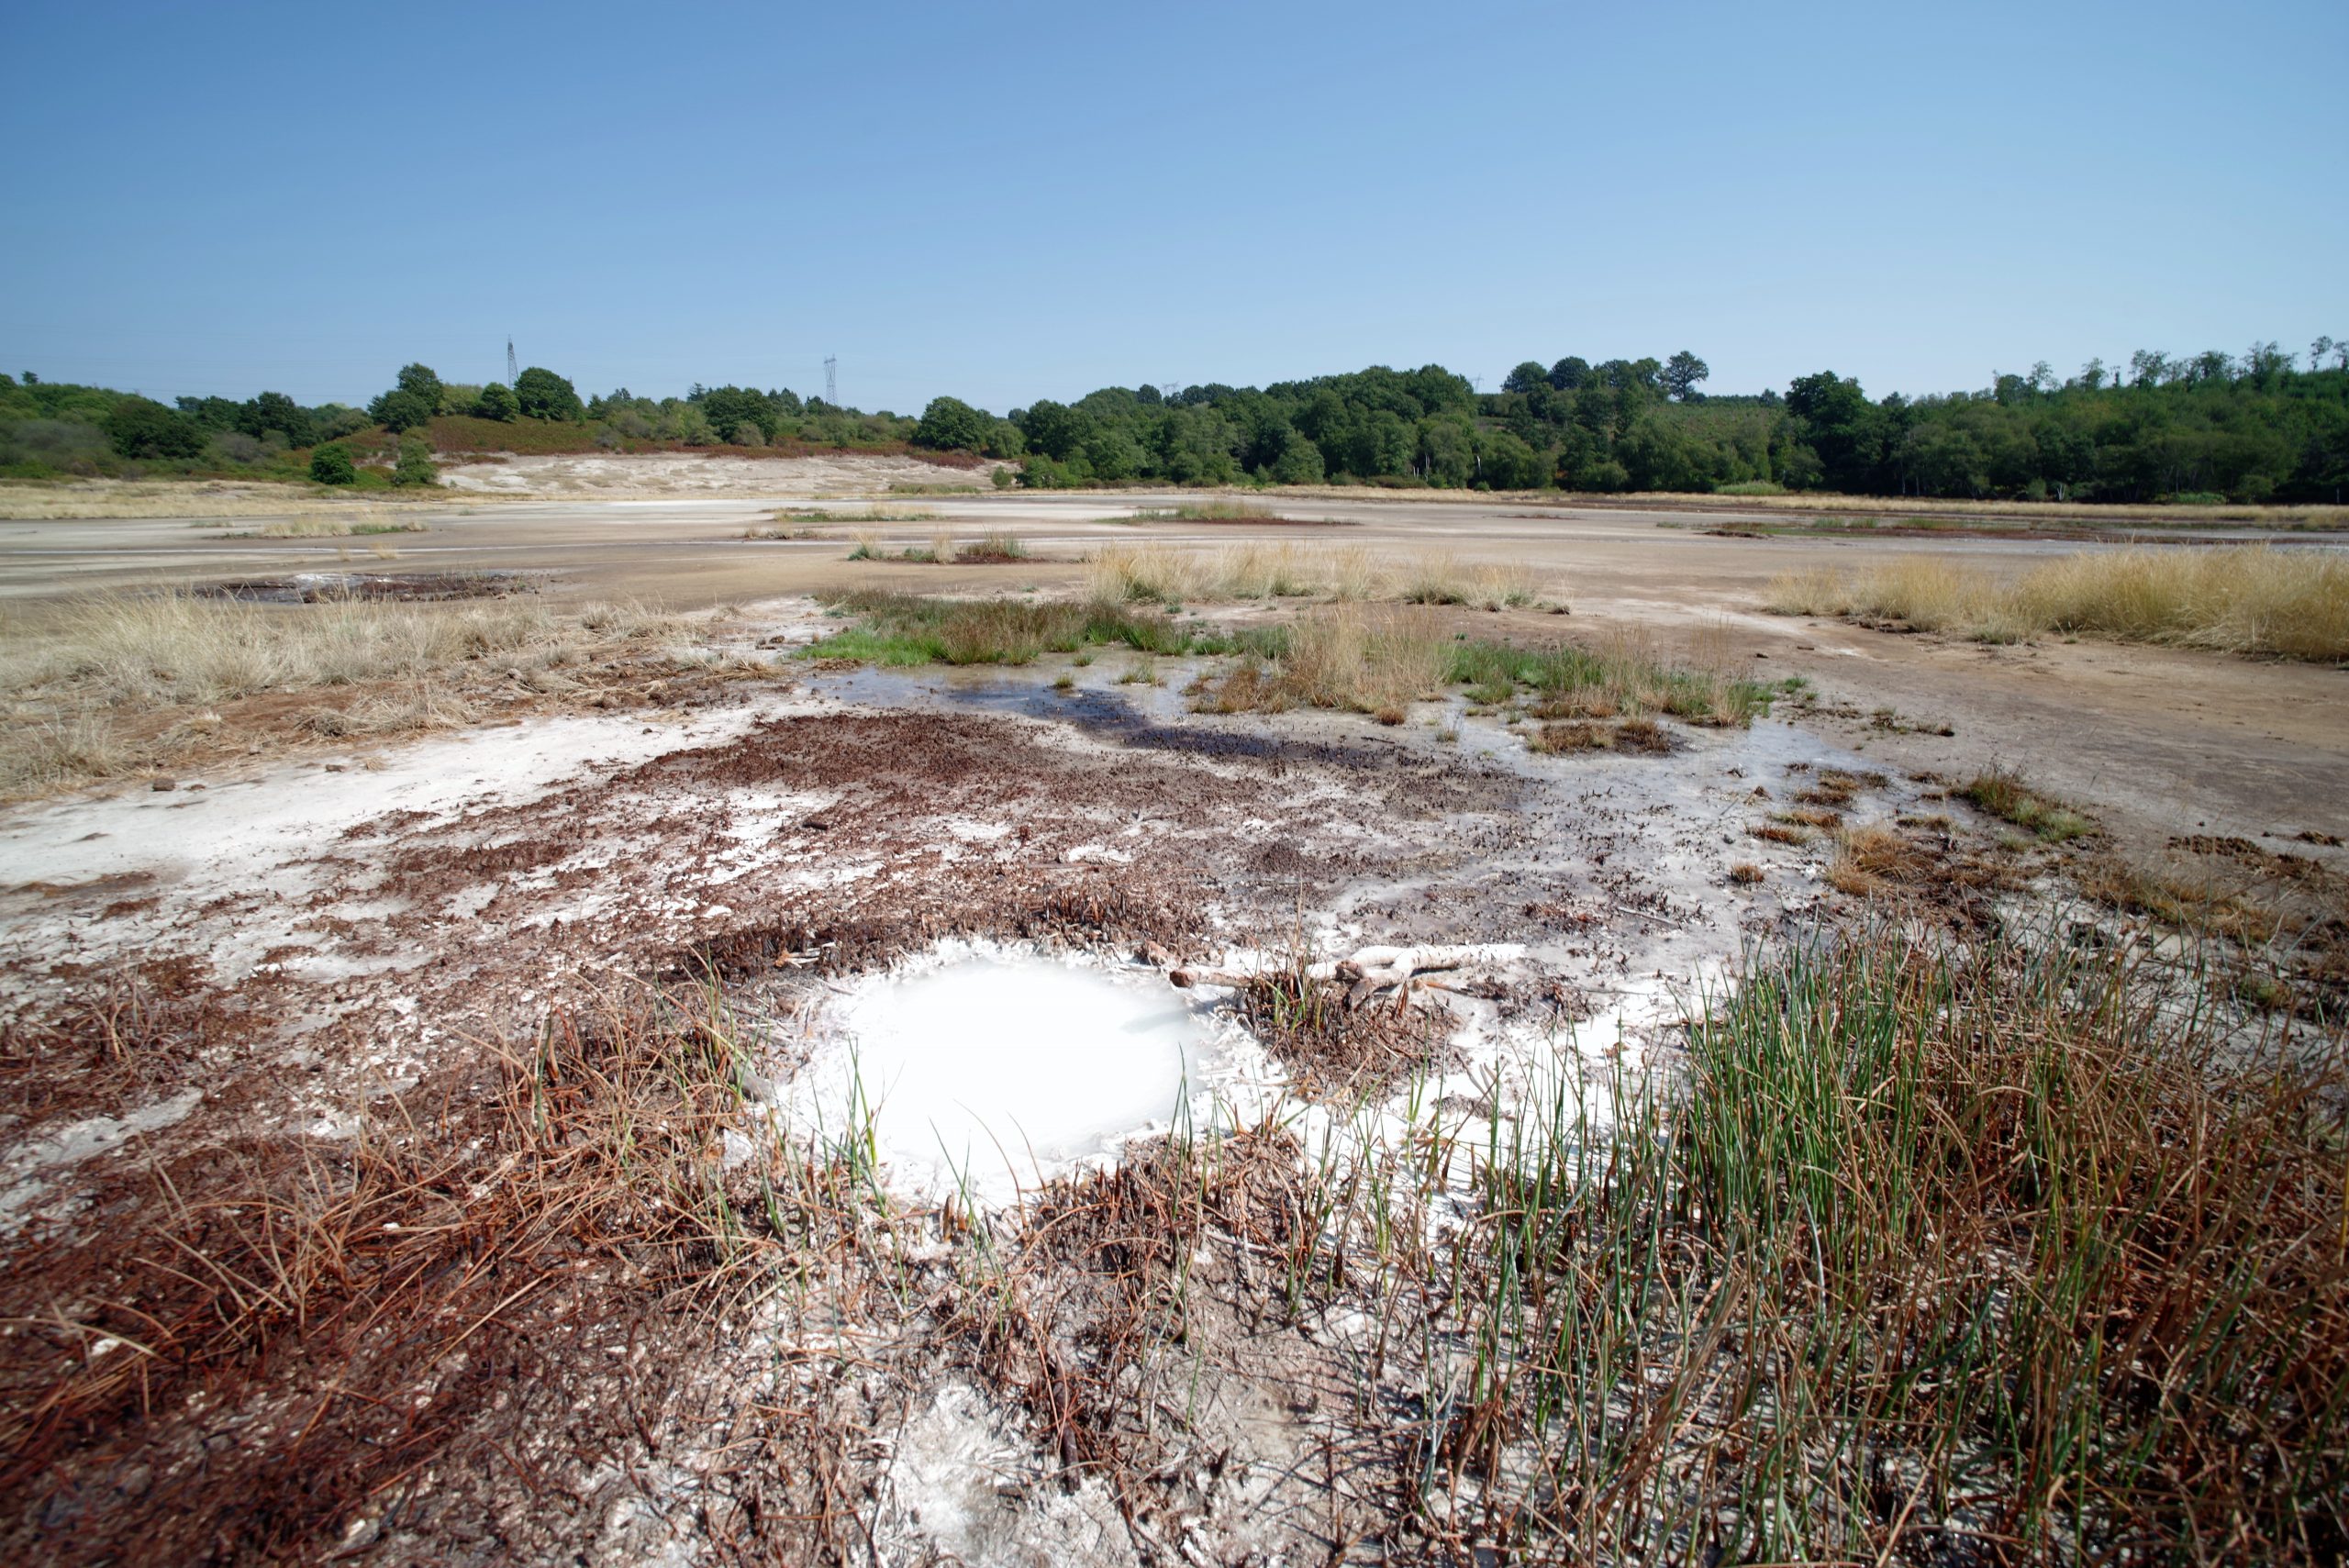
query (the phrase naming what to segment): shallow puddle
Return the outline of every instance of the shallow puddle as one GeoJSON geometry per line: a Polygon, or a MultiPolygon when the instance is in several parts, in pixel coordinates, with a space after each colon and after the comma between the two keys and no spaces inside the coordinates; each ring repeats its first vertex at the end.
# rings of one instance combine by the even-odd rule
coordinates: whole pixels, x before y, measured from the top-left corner
{"type": "Polygon", "coordinates": [[[865,1125],[892,1188],[940,1196],[962,1191],[988,1203],[1006,1202],[1074,1164],[1111,1152],[1126,1137],[1177,1123],[1222,1057],[1208,1017],[1155,974],[1126,977],[1100,965],[985,946],[951,944],[921,962],[863,983],[828,1010],[826,1042],[795,1085],[796,1114],[826,1139],[858,1135],[865,1125]]]}

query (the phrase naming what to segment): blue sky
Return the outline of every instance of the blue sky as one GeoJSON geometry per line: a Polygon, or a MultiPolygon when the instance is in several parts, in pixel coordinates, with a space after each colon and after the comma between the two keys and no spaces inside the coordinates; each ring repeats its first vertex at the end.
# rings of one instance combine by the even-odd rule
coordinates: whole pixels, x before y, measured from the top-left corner
{"type": "Polygon", "coordinates": [[[1045,4],[853,6],[10,4],[0,16],[0,111],[13,174],[0,224],[0,368],[143,390],[362,401],[412,359],[465,382],[502,375],[505,339],[591,391],[680,392],[695,379],[820,390],[823,357],[838,355],[843,400],[907,412],[948,391],[995,408],[1144,381],[1261,383],[1373,364],[1443,363],[1492,385],[1519,360],[1698,352],[1718,392],[1753,391],[1823,367],[1859,376],[1872,394],[1972,388],[2043,358],[2067,373],[2087,358],[2349,336],[2348,5],[1982,6],[1045,4]]]}

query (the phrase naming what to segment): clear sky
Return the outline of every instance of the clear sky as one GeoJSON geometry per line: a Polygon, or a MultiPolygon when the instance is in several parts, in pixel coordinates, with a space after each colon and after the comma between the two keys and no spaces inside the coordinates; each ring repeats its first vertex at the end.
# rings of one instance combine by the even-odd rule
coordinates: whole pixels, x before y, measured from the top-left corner
{"type": "Polygon", "coordinates": [[[838,355],[842,400],[905,412],[946,391],[995,408],[1142,381],[1256,384],[1368,365],[1441,362],[1493,386],[1520,360],[1698,352],[1713,367],[1712,392],[1755,391],[1823,367],[1859,376],[1873,395],[1976,387],[2043,358],[2066,373],[2087,358],[2349,336],[2349,4],[1677,5],[1074,3],[887,5],[415,4],[380,6],[11,0],[0,11],[0,113],[10,169],[0,233],[0,368],[145,391],[363,401],[413,359],[458,382],[502,377],[506,340],[592,392],[680,393],[694,380],[821,391],[823,357],[838,355]]]}

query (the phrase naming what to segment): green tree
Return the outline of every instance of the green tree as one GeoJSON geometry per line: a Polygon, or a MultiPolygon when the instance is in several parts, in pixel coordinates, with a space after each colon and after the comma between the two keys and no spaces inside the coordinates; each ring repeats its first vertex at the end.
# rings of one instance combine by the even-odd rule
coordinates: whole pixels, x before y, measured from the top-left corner
{"type": "Polygon", "coordinates": [[[1270,474],[1275,483],[1285,484],[1313,484],[1322,483],[1326,476],[1324,462],[1320,451],[1310,439],[1300,433],[1291,431],[1271,466],[1270,474]]]}
{"type": "Polygon", "coordinates": [[[403,486],[429,485],[437,483],[438,470],[430,442],[421,435],[408,434],[401,439],[393,475],[393,484],[403,486]]]}
{"type": "Polygon", "coordinates": [[[1875,485],[1881,448],[1879,412],[1868,401],[1856,380],[1842,379],[1831,371],[1796,379],[1789,388],[1785,405],[1823,470],[1823,484],[1831,489],[1862,494],[1875,485]]]}
{"type": "Polygon", "coordinates": [[[291,448],[310,446],[316,439],[312,421],[306,412],[283,393],[264,391],[239,407],[234,427],[245,434],[262,439],[272,429],[279,431],[291,448]]]}
{"type": "Polygon", "coordinates": [[[329,485],[345,485],[354,484],[357,476],[354,463],[347,449],[338,443],[329,442],[316,448],[309,467],[310,478],[314,483],[329,485]]]}
{"type": "Polygon", "coordinates": [[[1709,367],[1691,351],[1684,350],[1675,353],[1665,363],[1661,373],[1662,384],[1667,395],[1675,401],[1686,402],[1699,400],[1703,395],[1697,390],[1698,384],[1709,379],[1709,367]]]}
{"type": "Polygon", "coordinates": [[[519,413],[518,402],[513,391],[501,383],[492,382],[484,385],[471,412],[476,417],[499,422],[512,422],[519,413]]]}
{"type": "Polygon", "coordinates": [[[1473,481],[1475,457],[1475,429],[1465,417],[1452,416],[1421,420],[1418,434],[1417,458],[1420,474],[1431,484],[1451,487],[1465,487],[1473,481]]]}
{"type": "Polygon", "coordinates": [[[1091,432],[1092,421],[1089,416],[1052,400],[1040,400],[1029,407],[1018,421],[1026,434],[1030,450],[1041,452],[1057,462],[1065,462],[1091,432]]]}
{"type": "Polygon", "coordinates": [[[572,382],[542,367],[532,366],[520,372],[514,388],[520,415],[544,420],[575,422],[583,417],[584,408],[572,382]]]}
{"type": "Polygon", "coordinates": [[[206,444],[206,432],[194,421],[156,402],[136,395],[123,398],[105,419],[103,428],[115,450],[128,459],[187,459],[201,455],[206,444]]]}
{"type": "Polygon", "coordinates": [[[417,396],[428,410],[437,414],[440,406],[443,384],[435,372],[420,363],[412,362],[399,370],[395,381],[395,389],[417,396]]]}
{"type": "Polygon", "coordinates": [[[1105,483],[1123,482],[1136,476],[1144,466],[1145,456],[1141,447],[1125,429],[1114,427],[1097,427],[1080,450],[1095,478],[1105,483]]]}
{"type": "Polygon", "coordinates": [[[1547,378],[1553,390],[1576,391],[1590,380],[1591,369],[1587,361],[1577,356],[1568,356],[1554,362],[1547,378]]]}
{"type": "Polygon", "coordinates": [[[934,450],[976,450],[988,442],[995,423],[990,416],[968,404],[952,396],[940,396],[930,401],[911,439],[914,445],[934,450]]]}
{"type": "Polygon", "coordinates": [[[781,417],[767,395],[754,388],[729,385],[718,387],[695,389],[689,400],[701,406],[713,429],[731,435],[745,422],[756,425],[763,442],[773,438],[781,426],[781,417]]]}
{"type": "Polygon", "coordinates": [[[1504,429],[1479,432],[1477,466],[1479,477],[1495,489],[1515,490],[1540,488],[1545,476],[1545,467],[1541,454],[1520,438],[1504,429]]]}
{"type": "Polygon", "coordinates": [[[310,418],[312,440],[336,439],[368,429],[373,422],[365,411],[332,402],[307,411],[310,418]]]}
{"type": "Polygon", "coordinates": [[[239,406],[231,400],[217,396],[195,396],[182,395],[175,400],[180,413],[207,431],[222,431],[235,429],[239,406]]]}
{"type": "Polygon", "coordinates": [[[429,403],[419,393],[398,388],[380,395],[370,404],[368,411],[373,422],[396,434],[419,428],[429,423],[437,406],[437,400],[429,403]]]}
{"type": "Polygon", "coordinates": [[[1513,369],[1504,380],[1502,389],[1505,393],[1519,394],[1531,394],[1537,387],[1549,384],[1549,373],[1537,361],[1529,361],[1520,363],[1513,369]]]}

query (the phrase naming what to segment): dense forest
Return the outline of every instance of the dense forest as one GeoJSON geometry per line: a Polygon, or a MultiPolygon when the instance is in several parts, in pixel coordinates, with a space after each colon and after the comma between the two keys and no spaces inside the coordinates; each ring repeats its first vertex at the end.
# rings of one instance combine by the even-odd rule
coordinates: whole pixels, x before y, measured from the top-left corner
{"type": "Polygon", "coordinates": [[[1181,484],[1370,484],[1383,486],[1751,495],[1814,491],[1909,496],[2132,502],[2340,502],[2349,486],[2349,345],[2321,338],[2303,357],[2261,342],[2241,355],[2136,353],[2124,370],[2092,361],[2066,380],[2042,364],[1974,392],[1870,399],[1856,381],[1824,371],[1757,395],[1707,395],[1708,366],[1685,350],[1665,360],[1524,361],[1491,394],[1438,365],[1402,373],[1382,367],[1265,386],[1106,387],[1068,405],[1045,399],[999,417],[950,396],[933,399],[918,418],[836,406],[785,389],[695,385],[683,397],[648,398],[622,389],[584,399],[566,377],[532,366],[508,385],[452,384],[413,363],[366,406],[304,406],[273,391],[245,400],[182,396],[171,406],[136,395],[0,373],[0,475],[25,478],[131,473],[239,474],[367,485],[429,483],[439,456],[456,451],[760,450],[925,450],[1000,464],[1003,482],[1047,487],[1155,482],[1181,484]]]}

